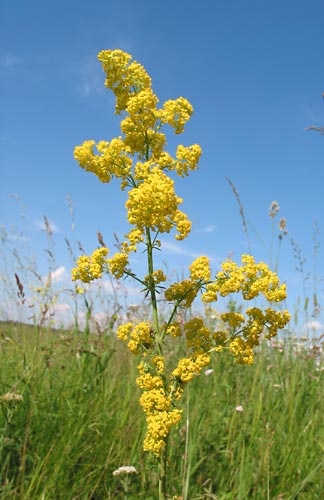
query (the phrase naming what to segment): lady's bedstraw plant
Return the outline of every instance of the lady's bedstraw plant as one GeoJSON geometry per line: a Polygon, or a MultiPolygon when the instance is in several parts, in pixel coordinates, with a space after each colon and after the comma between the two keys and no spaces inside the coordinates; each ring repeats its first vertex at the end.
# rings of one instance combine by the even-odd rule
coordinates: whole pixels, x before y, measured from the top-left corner
{"type": "Polygon", "coordinates": [[[118,327],[116,336],[124,341],[131,352],[139,357],[137,385],[143,390],[140,402],[145,414],[147,427],[143,448],[159,458],[159,500],[167,499],[167,443],[171,429],[180,422],[182,411],[179,406],[186,385],[210,363],[212,352],[230,351],[238,363],[250,365],[253,361],[253,350],[259,343],[260,335],[264,332],[269,339],[288,323],[290,315],[287,311],[279,312],[270,307],[264,310],[254,307],[247,308],[245,315],[234,312],[227,312],[221,315],[223,326],[218,332],[210,330],[200,317],[194,317],[182,325],[176,320],[179,309],[188,309],[199,294],[204,302],[211,303],[230,294],[240,293],[247,302],[261,294],[270,302],[279,302],[286,298],[286,287],[264,263],[256,263],[251,255],[243,255],[241,266],[227,259],[216,276],[212,280],[209,260],[205,255],[195,259],[190,266],[188,278],[172,284],[164,290],[165,299],[171,304],[169,320],[162,323],[159,312],[157,296],[162,290],[166,277],[163,271],[154,266],[154,251],[161,248],[160,234],[175,231],[175,238],[180,241],[187,237],[191,229],[191,221],[179,208],[183,200],[175,193],[174,182],[168,174],[174,172],[180,177],[187,176],[190,171],[197,169],[201,151],[200,145],[178,146],[174,156],[166,151],[166,137],[162,130],[165,125],[171,126],[176,134],[181,134],[193,111],[192,105],[183,97],[167,101],[159,108],[159,100],[152,90],[151,79],[143,67],[123,50],[104,50],[97,55],[106,75],[105,86],[113,91],[116,97],[116,114],[122,114],[121,135],[108,142],[88,140],[74,149],[74,156],[82,168],[95,174],[102,183],[110,182],[114,177],[120,179],[120,188],[129,192],[126,204],[128,222],[131,228],[117,252],[109,258],[106,246],[96,249],[91,256],[80,256],[72,273],[72,278],[86,283],[101,277],[106,271],[118,279],[130,275],[140,283],[150,300],[152,318],[135,323],[129,322],[118,327]],[[144,246],[147,260],[147,275],[140,278],[130,270],[129,255],[137,251],[138,245],[144,246]],[[164,355],[168,341],[182,341],[184,337],[188,354],[170,366],[170,360],[164,355]]]}

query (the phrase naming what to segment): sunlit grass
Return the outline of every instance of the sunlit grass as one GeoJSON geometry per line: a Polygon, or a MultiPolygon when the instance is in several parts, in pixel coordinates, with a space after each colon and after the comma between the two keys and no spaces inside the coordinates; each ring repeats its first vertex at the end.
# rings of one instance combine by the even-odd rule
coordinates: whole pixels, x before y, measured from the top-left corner
{"type": "MultiPolygon", "coordinates": [[[[136,372],[136,358],[129,356],[113,336],[84,335],[5,322],[1,326],[0,374],[0,398],[9,393],[22,395],[22,401],[1,402],[0,428],[1,464],[1,498],[38,499],[71,499],[156,498],[156,472],[148,455],[141,451],[145,420],[137,403],[136,372]],[[127,497],[120,477],[112,473],[122,465],[133,465],[139,473],[130,475],[127,497]]],[[[323,355],[320,348],[311,349],[292,339],[276,346],[264,345],[252,367],[237,366],[227,355],[216,357],[208,372],[197,378],[191,386],[183,408],[189,411],[179,427],[172,433],[169,460],[173,465],[170,471],[171,493],[178,496],[185,487],[185,478],[188,473],[188,498],[246,499],[320,499],[324,490],[323,371],[323,355]],[[189,427],[187,455],[185,446],[189,427]]]]}

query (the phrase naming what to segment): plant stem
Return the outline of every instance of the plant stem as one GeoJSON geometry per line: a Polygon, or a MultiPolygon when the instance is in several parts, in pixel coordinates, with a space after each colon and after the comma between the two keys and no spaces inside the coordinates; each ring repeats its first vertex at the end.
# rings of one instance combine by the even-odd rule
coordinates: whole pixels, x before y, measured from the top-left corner
{"type": "MultiPolygon", "coordinates": [[[[150,279],[149,288],[153,317],[153,324],[156,347],[160,355],[163,355],[161,334],[160,330],[158,309],[155,285],[154,280],[150,279]]],[[[165,447],[163,449],[159,458],[159,471],[158,469],[159,477],[159,500],[167,500],[167,448],[168,444],[166,439],[165,447]]],[[[148,274],[151,279],[154,271],[153,254],[154,246],[152,242],[150,229],[146,227],[147,260],[148,264],[148,274]]]]}
{"type": "Polygon", "coordinates": [[[167,448],[168,444],[166,439],[166,443],[164,448],[163,449],[159,458],[159,500],[166,500],[167,498],[167,448]]]}
{"type": "MultiPolygon", "coordinates": [[[[161,344],[160,331],[158,310],[155,285],[153,279],[150,283],[149,288],[150,295],[152,308],[153,318],[154,333],[157,340],[157,346],[160,353],[161,353],[161,344]]],[[[147,226],[146,228],[146,235],[147,251],[148,269],[148,273],[150,277],[152,276],[154,271],[153,256],[153,247],[150,230],[147,226]]]]}
{"type": "Polygon", "coordinates": [[[185,447],[184,464],[183,481],[182,496],[184,500],[188,500],[188,491],[190,475],[190,471],[189,448],[189,437],[190,415],[190,397],[189,386],[187,389],[186,413],[186,432],[185,447]]]}

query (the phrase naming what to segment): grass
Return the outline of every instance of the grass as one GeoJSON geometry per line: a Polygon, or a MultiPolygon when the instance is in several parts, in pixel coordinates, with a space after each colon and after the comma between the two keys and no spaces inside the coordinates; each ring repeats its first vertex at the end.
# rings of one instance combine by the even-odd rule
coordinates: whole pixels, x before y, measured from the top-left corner
{"type": "MultiPolygon", "coordinates": [[[[17,323],[2,323],[0,331],[0,395],[2,399],[0,417],[0,498],[32,500],[43,499],[156,499],[156,479],[155,460],[141,450],[145,428],[143,415],[138,403],[139,392],[136,386],[136,359],[111,335],[87,335],[36,327],[17,323]],[[113,476],[113,471],[123,465],[134,465],[139,473],[128,476],[129,485],[122,484],[121,476],[113,476]],[[22,401],[4,401],[3,396],[9,393],[21,395],[22,401]]],[[[241,499],[314,500],[323,498],[324,484],[323,370],[320,365],[322,353],[317,345],[317,351],[291,339],[273,346],[264,344],[252,367],[237,366],[227,355],[213,356],[212,374],[199,376],[190,386],[181,424],[171,437],[169,483],[174,496],[186,491],[188,499],[241,499]],[[186,450],[186,437],[189,426],[189,440],[186,450]]]]}

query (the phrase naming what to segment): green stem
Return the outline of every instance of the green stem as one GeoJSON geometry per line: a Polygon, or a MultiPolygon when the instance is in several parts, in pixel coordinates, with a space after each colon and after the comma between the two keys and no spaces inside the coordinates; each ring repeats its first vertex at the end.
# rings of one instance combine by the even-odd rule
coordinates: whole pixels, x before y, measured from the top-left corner
{"type": "Polygon", "coordinates": [[[189,386],[187,389],[186,413],[186,428],[185,451],[184,462],[183,485],[183,490],[182,492],[183,500],[188,500],[188,492],[190,475],[190,471],[189,448],[189,438],[190,416],[190,397],[189,386]]]}
{"type": "Polygon", "coordinates": [[[167,498],[167,449],[168,443],[166,438],[166,440],[165,446],[163,449],[159,458],[159,500],[166,500],[167,498]]]}
{"type": "MultiPolygon", "coordinates": [[[[161,346],[160,331],[158,310],[156,292],[155,285],[152,279],[149,288],[151,302],[153,317],[153,324],[155,336],[157,340],[157,344],[159,352],[161,353],[161,346]]],[[[148,271],[148,275],[151,277],[154,271],[153,254],[153,247],[150,229],[146,226],[146,237],[147,249],[148,271]]]]}
{"type": "MultiPolygon", "coordinates": [[[[163,355],[162,344],[162,337],[160,329],[157,299],[155,284],[153,279],[150,279],[149,286],[149,290],[153,316],[153,324],[156,347],[160,355],[163,355]]],[[[167,500],[167,448],[168,444],[166,439],[165,446],[163,449],[159,458],[159,497],[158,495],[159,500],[167,500]]],[[[148,274],[150,278],[153,276],[154,269],[153,254],[154,244],[152,241],[150,229],[146,227],[147,260],[148,264],[148,274]]]]}

